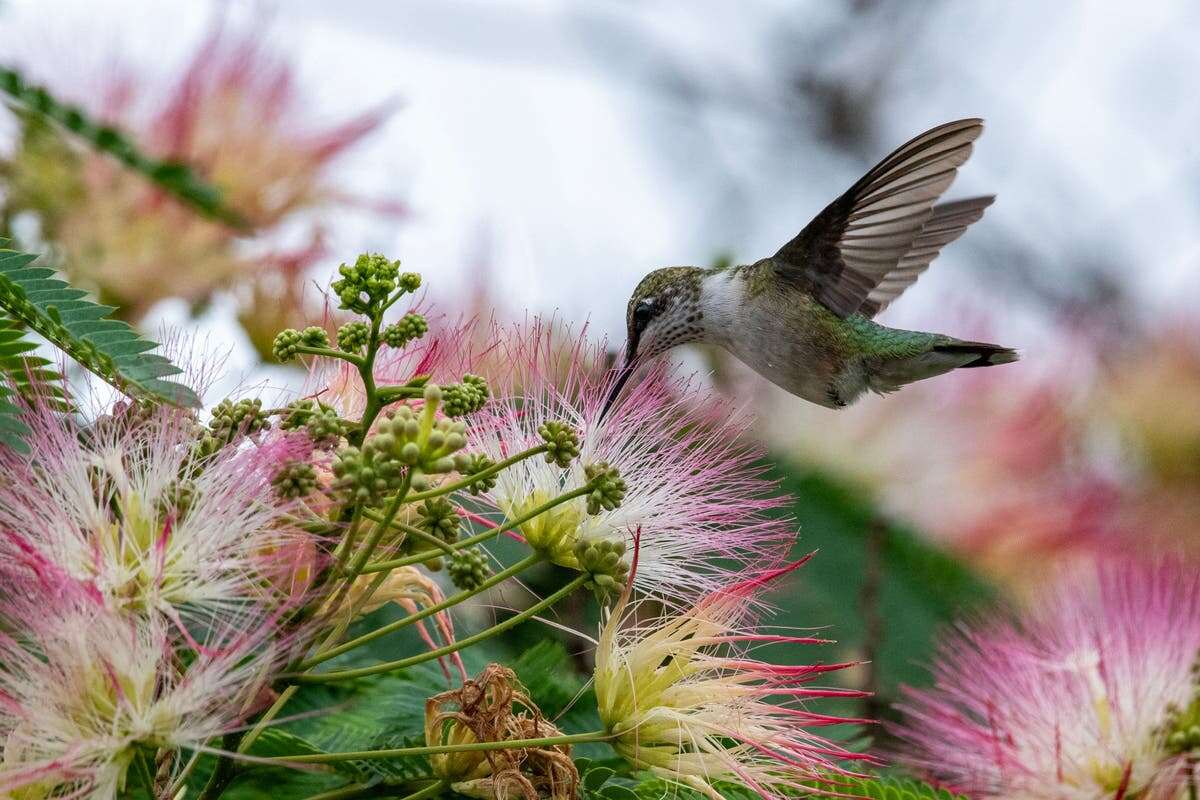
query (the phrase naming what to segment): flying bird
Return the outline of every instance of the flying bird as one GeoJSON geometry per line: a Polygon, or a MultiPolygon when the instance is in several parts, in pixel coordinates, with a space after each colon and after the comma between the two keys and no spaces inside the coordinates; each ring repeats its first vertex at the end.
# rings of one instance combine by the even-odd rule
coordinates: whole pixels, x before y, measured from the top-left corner
{"type": "Polygon", "coordinates": [[[895,329],[875,323],[872,319],[914,283],[943,248],[979,219],[995,198],[987,195],[937,204],[983,131],[983,121],[975,118],[949,122],[922,133],[892,152],[771,256],[747,265],[708,268],[679,266],[657,269],[644,277],[633,292],[627,308],[627,343],[622,366],[606,400],[605,411],[640,365],[682,343],[706,343],[722,347],[770,381],[801,398],[831,409],[845,408],[869,390],[884,395],[910,383],[957,369],[991,366],[1016,361],[1019,355],[1011,348],[934,333],[895,329]]]}

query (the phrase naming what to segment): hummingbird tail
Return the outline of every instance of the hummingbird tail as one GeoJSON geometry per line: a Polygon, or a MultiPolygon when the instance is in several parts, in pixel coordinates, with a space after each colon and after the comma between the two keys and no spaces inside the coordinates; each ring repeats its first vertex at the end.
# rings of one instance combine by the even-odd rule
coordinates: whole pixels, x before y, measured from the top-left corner
{"type": "Polygon", "coordinates": [[[969,368],[993,366],[1003,364],[1011,363],[1019,360],[1019,355],[1017,351],[1011,348],[987,343],[967,341],[960,341],[955,343],[936,346],[933,351],[942,353],[967,356],[974,355],[974,359],[960,365],[959,368],[969,368]]]}
{"type": "MultiPolygon", "coordinates": [[[[871,364],[866,374],[866,387],[879,394],[885,394],[895,391],[905,385],[949,372],[956,369],[992,366],[1017,361],[1020,355],[1013,349],[987,343],[949,339],[945,337],[938,337],[941,341],[932,345],[929,349],[914,355],[883,359],[871,364]]],[[[853,386],[839,386],[839,397],[849,403],[856,395],[853,386]]]]}

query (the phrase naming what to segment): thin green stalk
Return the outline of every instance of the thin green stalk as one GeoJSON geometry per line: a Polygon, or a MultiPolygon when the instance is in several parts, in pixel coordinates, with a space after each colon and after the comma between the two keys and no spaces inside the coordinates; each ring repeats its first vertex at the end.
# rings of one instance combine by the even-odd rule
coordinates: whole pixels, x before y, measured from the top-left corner
{"type": "Polygon", "coordinates": [[[356,506],[351,519],[349,528],[338,549],[335,567],[331,574],[337,575],[342,572],[353,548],[364,511],[361,505],[356,506]]]}
{"type": "Polygon", "coordinates": [[[139,776],[145,787],[149,796],[153,798],[155,794],[154,779],[146,760],[146,754],[143,752],[138,752],[134,758],[139,776]]]}
{"type": "Polygon", "coordinates": [[[320,653],[301,663],[299,669],[309,669],[337,656],[441,612],[458,604],[497,585],[542,561],[543,555],[535,553],[492,576],[475,588],[462,591],[444,600],[382,627],[373,630],[343,644],[320,653]]]}
{"type": "Polygon", "coordinates": [[[407,535],[439,549],[444,553],[448,555],[453,555],[456,551],[455,546],[439,537],[429,533],[419,528],[403,523],[393,522],[393,527],[403,532],[407,535]]]}
{"type": "MultiPolygon", "coordinates": [[[[198,796],[196,800],[216,800],[236,777],[236,766],[229,755],[222,755],[218,757],[217,763],[209,780],[198,796]]],[[[222,745],[224,750],[231,752],[237,752],[239,734],[233,733],[224,735],[222,745]]]]}
{"type": "Polygon", "coordinates": [[[378,399],[381,406],[385,406],[400,400],[421,398],[423,396],[424,386],[400,385],[398,386],[387,386],[379,388],[377,394],[378,399]]]}
{"type": "Polygon", "coordinates": [[[612,737],[605,729],[590,732],[549,737],[500,741],[475,742],[453,745],[423,746],[404,748],[332,753],[323,753],[276,757],[272,761],[291,764],[312,763],[333,763],[343,761],[413,757],[417,756],[510,749],[542,748],[563,745],[604,741],[612,737]]]}
{"type": "Polygon", "coordinates": [[[298,344],[294,347],[298,353],[335,358],[346,361],[360,367],[364,364],[364,358],[357,354],[324,347],[318,347],[298,344]]]}
{"type": "Polygon", "coordinates": [[[583,585],[591,577],[586,573],[581,573],[557,591],[529,608],[492,627],[474,635],[442,647],[406,658],[362,668],[317,674],[299,674],[284,676],[296,683],[329,683],[393,671],[413,666],[443,657],[472,646],[512,628],[530,619],[567,596],[583,585]]]}
{"type": "MultiPolygon", "coordinates": [[[[506,531],[524,524],[558,505],[588,494],[592,490],[587,485],[558,496],[514,520],[509,521],[478,534],[458,542],[453,546],[457,551],[488,540],[506,531]]],[[[440,555],[439,550],[428,550],[401,558],[369,564],[360,570],[360,574],[384,571],[425,562],[440,555]]]]}
{"type": "Polygon", "coordinates": [[[465,489],[482,479],[489,477],[525,459],[548,451],[548,445],[542,444],[521,452],[474,474],[453,483],[445,484],[426,491],[414,494],[409,497],[409,502],[415,502],[465,489]]]}
{"type": "Polygon", "coordinates": [[[171,784],[168,793],[169,797],[174,798],[186,782],[188,778],[198,763],[203,751],[195,750],[187,762],[171,784]]]}
{"type": "Polygon", "coordinates": [[[237,753],[246,753],[265,729],[268,724],[276,717],[299,688],[297,685],[290,685],[283,690],[274,702],[257,722],[252,730],[243,738],[238,747],[237,753]]]}

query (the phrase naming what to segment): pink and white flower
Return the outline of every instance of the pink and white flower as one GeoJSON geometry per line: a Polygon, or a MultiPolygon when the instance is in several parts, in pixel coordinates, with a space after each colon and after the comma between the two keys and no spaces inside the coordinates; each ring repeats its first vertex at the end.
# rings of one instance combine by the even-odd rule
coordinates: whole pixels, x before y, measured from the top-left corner
{"type": "Polygon", "coordinates": [[[240,615],[247,603],[294,604],[300,599],[283,590],[271,555],[298,548],[316,554],[313,537],[297,524],[308,516],[303,502],[278,498],[270,483],[282,463],[309,455],[312,446],[302,434],[265,434],[261,440],[225,449],[197,469],[193,448],[193,422],[189,414],[175,409],[157,409],[141,420],[136,413],[117,414],[84,431],[47,409],[34,409],[25,416],[33,431],[29,440],[33,455],[25,458],[9,451],[0,454],[4,480],[0,485],[0,561],[21,565],[36,575],[58,571],[91,587],[110,610],[137,615],[164,615],[179,624],[240,615]]]}
{"type": "Polygon", "coordinates": [[[812,727],[863,721],[842,719],[810,710],[803,703],[814,698],[860,696],[860,692],[814,687],[808,683],[820,675],[849,665],[782,666],[751,658],[750,648],[774,644],[814,644],[822,640],[771,632],[754,624],[752,608],[763,603],[758,597],[770,583],[801,565],[803,560],[711,592],[681,614],[672,612],[646,621],[638,619],[627,590],[609,616],[596,647],[595,688],[600,717],[617,752],[635,767],[650,770],[664,779],[687,786],[717,800],[722,797],[714,782],[729,780],[748,786],[765,798],[789,797],[813,781],[833,780],[846,773],[844,761],[870,760],[808,730],[812,727]]]}
{"type": "MultiPolygon", "coordinates": [[[[676,605],[722,586],[730,572],[777,566],[796,537],[791,521],[773,512],[785,503],[757,463],[761,453],[746,436],[750,418],[697,384],[660,365],[623,393],[603,419],[600,413],[614,376],[605,366],[605,345],[547,322],[537,320],[496,332],[495,359],[508,367],[503,374],[487,374],[495,399],[470,419],[469,446],[496,461],[542,443],[538,430],[545,423],[558,420],[579,433],[581,454],[565,470],[539,457],[526,459],[501,472],[485,499],[512,519],[586,483],[585,467],[602,461],[618,470],[628,489],[619,507],[589,516],[583,497],[560,505],[532,521],[526,533],[553,530],[563,538],[623,537],[630,546],[635,532],[641,531],[641,566],[636,576],[638,587],[676,605]]],[[[571,544],[553,548],[568,561],[571,544]]]]}
{"type": "Polygon", "coordinates": [[[906,744],[904,756],[908,763],[974,796],[1034,800],[1099,800],[1103,798],[1183,798],[1189,764],[1168,746],[1175,712],[1188,707],[1198,691],[1194,667],[1200,648],[1200,574],[1170,560],[1156,565],[1108,564],[1064,581],[1040,598],[1033,611],[1016,621],[997,621],[963,628],[943,642],[934,666],[935,688],[908,692],[905,723],[895,731],[906,744]]]}
{"type": "Polygon", "coordinates": [[[65,576],[4,569],[5,592],[0,601],[0,697],[0,795],[7,797],[114,798],[124,787],[138,753],[205,747],[209,740],[240,725],[263,704],[271,680],[288,654],[283,646],[270,640],[276,629],[271,616],[246,609],[236,624],[216,623],[208,627],[204,642],[184,647],[163,616],[133,617],[112,609],[94,589],[65,576]]]}

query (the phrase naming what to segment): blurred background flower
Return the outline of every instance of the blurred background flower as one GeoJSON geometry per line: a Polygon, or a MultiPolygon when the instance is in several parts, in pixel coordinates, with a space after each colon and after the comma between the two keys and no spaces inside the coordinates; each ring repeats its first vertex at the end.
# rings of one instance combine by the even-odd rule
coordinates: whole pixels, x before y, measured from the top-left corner
{"type": "MultiPolygon", "coordinates": [[[[142,319],[153,306],[166,298],[180,298],[197,310],[212,300],[215,290],[230,289],[237,301],[237,317],[255,350],[269,358],[271,340],[281,327],[301,324],[322,312],[319,294],[306,285],[309,269],[325,254],[324,217],[339,208],[367,202],[344,191],[331,172],[338,159],[381,125],[391,111],[385,105],[334,125],[316,124],[311,104],[290,61],[264,44],[255,28],[231,29],[218,20],[199,42],[178,74],[163,88],[159,77],[131,65],[94,65],[95,77],[82,105],[95,118],[127,131],[149,156],[184,163],[221,191],[222,201],[244,224],[205,217],[109,156],[87,150],[39,115],[19,114],[10,152],[0,165],[8,187],[2,219],[9,235],[30,231],[59,253],[72,282],[92,290],[129,322],[142,319]]],[[[44,77],[49,88],[68,97],[80,93],[70,76],[48,71],[44,77]]],[[[377,203],[373,209],[394,217],[403,211],[399,203],[377,203]]]]}

